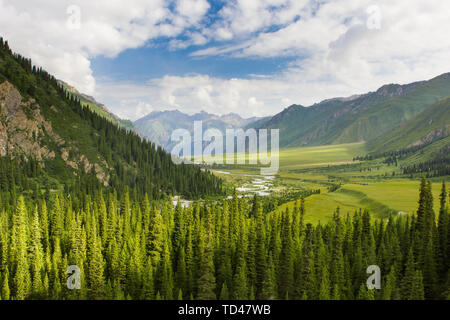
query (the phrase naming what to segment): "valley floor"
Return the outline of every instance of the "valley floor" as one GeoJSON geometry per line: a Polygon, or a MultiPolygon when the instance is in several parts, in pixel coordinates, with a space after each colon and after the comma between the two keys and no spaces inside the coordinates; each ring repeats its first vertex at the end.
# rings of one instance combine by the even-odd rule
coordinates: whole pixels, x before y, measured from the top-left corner
{"type": "MultiPolygon", "coordinates": [[[[381,160],[365,161],[353,161],[355,157],[365,155],[365,143],[354,143],[338,145],[284,149],[280,151],[280,169],[270,190],[272,194],[276,194],[312,190],[320,190],[320,194],[313,194],[306,198],[307,213],[305,217],[306,222],[316,223],[320,221],[325,223],[330,218],[338,206],[343,213],[351,213],[360,209],[368,209],[375,217],[387,218],[391,215],[411,214],[416,211],[419,195],[420,176],[412,177],[402,175],[400,162],[397,166],[384,164],[381,160]]],[[[259,174],[259,168],[251,165],[223,166],[213,171],[239,190],[245,190],[252,182],[252,175],[259,174]]],[[[449,177],[435,178],[433,184],[434,209],[437,214],[439,208],[439,196],[441,182],[449,177]]],[[[277,210],[284,210],[287,206],[294,207],[295,199],[280,206],[277,210]]]]}

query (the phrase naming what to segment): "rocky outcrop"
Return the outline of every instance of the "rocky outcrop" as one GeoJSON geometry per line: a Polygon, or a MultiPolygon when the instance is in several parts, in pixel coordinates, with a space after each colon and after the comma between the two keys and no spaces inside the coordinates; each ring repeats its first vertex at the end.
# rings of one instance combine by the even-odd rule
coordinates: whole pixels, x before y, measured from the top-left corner
{"type": "Polygon", "coordinates": [[[420,139],[420,140],[416,141],[408,146],[408,147],[412,147],[421,146],[431,143],[436,140],[442,138],[446,137],[449,135],[450,131],[450,125],[448,125],[442,128],[436,129],[432,131],[425,136],[420,139]]]}
{"type": "Polygon", "coordinates": [[[20,94],[11,83],[6,81],[0,84],[0,154],[3,156],[8,154],[14,157],[23,154],[27,156],[33,156],[36,160],[41,161],[45,159],[51,159],[55,157],[55,152],[48,149],[46,145],[41,145],[41,138],[47,136],[54,140],[57,145],[64,144],[63,140],[53,132],[51,125],[44,118],[41,114],[39,106],[34,99],[24,100],[20,94]]]}
{"type": "MultiPolygon", "coordinates": [[[[99,163],[93,163],[89,161],[85,155],[81,154],[76,146],[68,145],[59,135],[54,132],[50,122],[47,121],[42,114],[39,106],[34,99],[25,100],[14,86],[7,81],[0,83],[0,156],[9,155],[14,158],[21,155],[28,157],[32,157],[38,161],[44,166],[45,160],[52,159],[58,156],[69,166],[75,170],[83,168],[87,172],[94,172],[98,179],[107,187],[110,175],[106,172],[108,165],[103,159],[99,159],[99,163]],[[53,145],[54,151],[48,146],[53,145]]],[[[54,112],[58,112],[58,110],[54,105],[49,108],[54,112]]]]}
{"type": "Polygon", "coordinates": [[[78,148],[74,147],[70,148],[61,148],[61,157],[67,165],[75,170],[82,169],[86,172],[94,172],[97,178],[102,182],[104,186],[108,186],[110,175],[102,168],[108,168],[108,164],[103,160],[101,160],[102,167],[97,163],[92,164],[84,155],[80,154],[78,148]]]}

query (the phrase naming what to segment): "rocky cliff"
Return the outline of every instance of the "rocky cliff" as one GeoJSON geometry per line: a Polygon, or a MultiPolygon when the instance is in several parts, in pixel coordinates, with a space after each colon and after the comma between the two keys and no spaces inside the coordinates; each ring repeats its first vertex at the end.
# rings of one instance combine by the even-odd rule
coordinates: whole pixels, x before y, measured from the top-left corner
{"type": "MultiPolygon", "coordinates": [[[[8,155],[14,158],[24,155],[25,159],[31,157],[38,161],[43,168],[45,165],[45,160],[53,159],[59,157],[69,166],[74,170],[74,175],[78,169],[82,168],[87,172],[94,170],[97,177],[104,185],[108,185],[109,176],[105,171],[103,167],[96,163],[92,164],[85,155],[81,154],[76,146],[67,144],[59,135],[55,133],[50,122],[45,119],[41,112],[40,107],[33,98],[25,99],[13,85],[9,81],[4,81],[0,86],[0,155],[4,156],[8,155]]],[[[53,112],[60,112],[55,105],[50,108],[53,112]]],[[[107,163],[103,161],[103,166],[107,167],[107,163]]]]}

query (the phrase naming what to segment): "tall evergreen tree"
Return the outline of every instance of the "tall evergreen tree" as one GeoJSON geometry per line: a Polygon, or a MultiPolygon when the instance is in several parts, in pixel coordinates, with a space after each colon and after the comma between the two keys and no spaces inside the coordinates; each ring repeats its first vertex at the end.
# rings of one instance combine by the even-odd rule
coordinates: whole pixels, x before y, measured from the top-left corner
{"type": "Polygon", "coordinates": [[[438,236],[439,240],[438,255],[438,271],[441,276],[446,274],[450,260],[449,247],[448,245],[450,241],[449,236],[448,238],[450,228],[449,215],[447,205],[447,194],[445,182],[443,182],[442,186],[442,190],[440,196],[440,207],[438,223],[438,236]]]}
{"type": "Polygon", "coordinates": [[[209,211],[207,225],[205,232],[205,246],[201,256],[201,261],[199,273],[198,288],[197,299],[202,300],[207,300],[216,299],[215,288],[216,290],[216,283],[214,274],[213,251],[213,241],[212,218],[211,214],[209,211]]]}
{"type": "Polygon", "coordinates": [[[292,295],[292,287],[294,280],[294,272],[292,252],[291,220],[290,215],[288,207],[284,212],[282,216],[281,231],[281,242],[282,242],[280,255],[278,272],[279,276],[278,285],[279,296],[282,297],[288,296],[290,291],[292,295]]]}

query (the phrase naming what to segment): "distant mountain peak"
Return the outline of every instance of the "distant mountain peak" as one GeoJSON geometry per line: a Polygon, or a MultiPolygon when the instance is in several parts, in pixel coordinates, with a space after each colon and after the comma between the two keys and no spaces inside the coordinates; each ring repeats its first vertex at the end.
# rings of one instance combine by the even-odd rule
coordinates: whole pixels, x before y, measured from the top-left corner
{"type": "Polygon", "coordinates": [[[150,114],[162,114],[167,113],[165,114],[176,113],[182,113],[179,110],[175,109],[167,109],[165,110],[156,110],[151,112],[150,114]]]}
{"type": "Polygon", "coordinates": [[[204,128],[209,128],[213,127],[223,131],[229,128],[244,128],[264,118],[254,117],[246,119],[235,113],[230,113],[222,115],[211,114],[204,110],[201,111],[192,115],[187,114],[175,109],[176,110],[159,111],[155,112],[155,111],[135,121],[134,124],[139,133],[146,138],[169,150],[172,147],[170,139],[172,131],[176,129],[181,129],[192,130],[193,128],[194,121],[203,121],[204,128]]]}
{"type": "Polygon", "coordinates": [[[289,106],[284,109],[283,112],[286,111],[296,109],[306,108],[305,106],[297,104],[293,104],[289,106]]]}
{"type": "Polygon", "coordinates": [[[232,116],[241,117],[239,114],[232,112],[229,113],[222,116],[232,116]]]}

